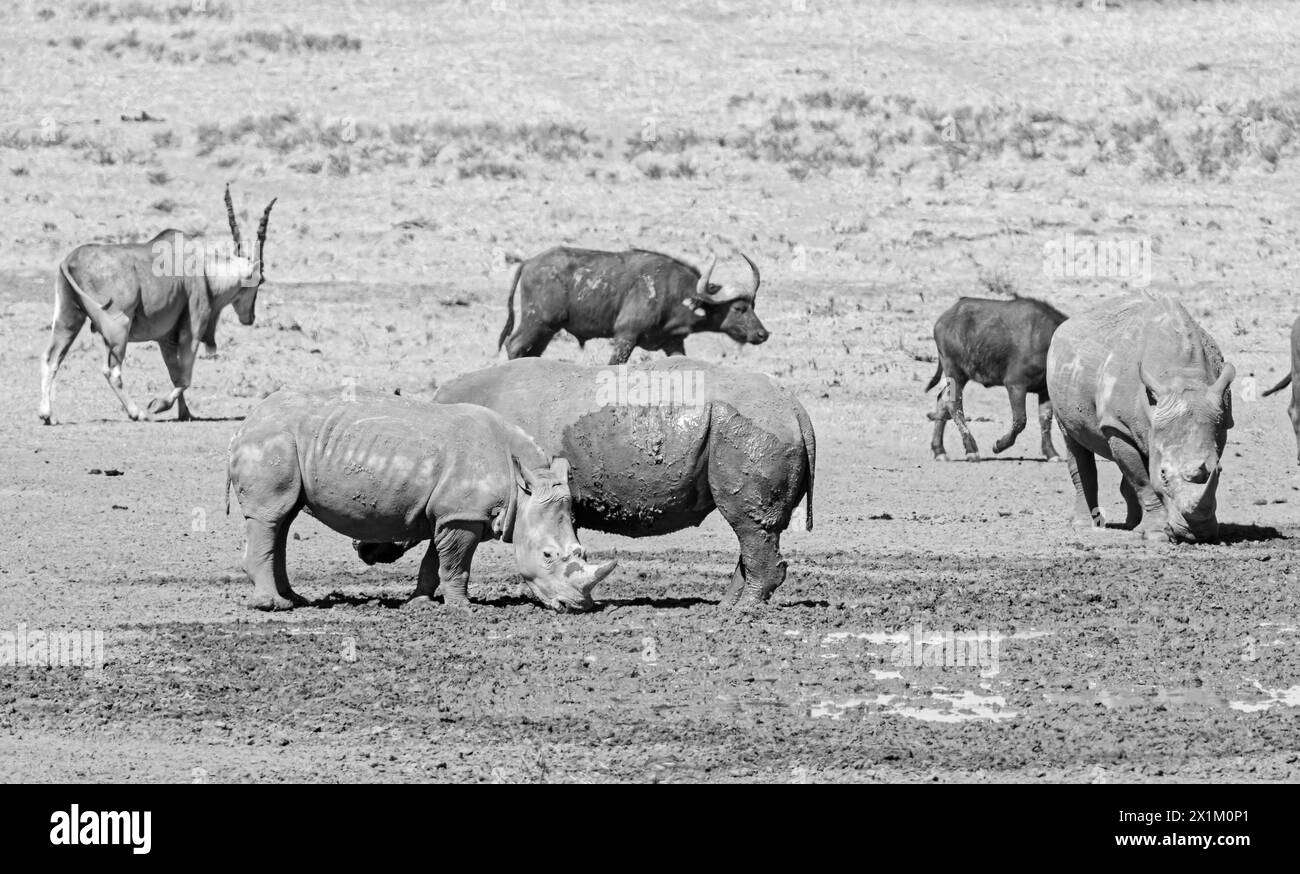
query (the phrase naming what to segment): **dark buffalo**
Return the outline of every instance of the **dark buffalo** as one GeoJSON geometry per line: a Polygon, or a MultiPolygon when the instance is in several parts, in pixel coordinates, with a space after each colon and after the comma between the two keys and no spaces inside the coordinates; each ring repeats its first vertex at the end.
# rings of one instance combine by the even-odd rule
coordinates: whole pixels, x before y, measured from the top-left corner
{"type": "Polygon", "coordinates": [[[779,542],[799,501],[805,500],[807,528],[811,529],[816,445],[811,420],[798,400],[770,377],[678,357],[635,366],[586,366],[544,359],[514,361],[453,379],[440,387],[434,399],[438,403],[471,403],[489,408],[530,434],[544,450],[568,460],[575,525],[632,537],[662,535],[701,524],[716,508],[737,534],[741,553],[724,602],[743,607],[765,601],[787,576],[779,542]]]}
{"type": "Polygon", "coordinates": [[[1288,411],[1296,436],[1298,449],[1298,460],[1300,460],[1300,317],[1293,324],[1291,334],[1291,371],[1272,388],[1264,392],[1262,396],[1269,396],[1279,391],[1288,385],[1292,385],[1292,396],[1288,411]]]}
{"type": "Polygon", "coordinates": [[[953,418],[961,434],[967,460],[979,461],[979,452],[963,413],[963,395],[966,384],[972,380],[986,387],[1006,386],[1012,413],[1012,429],[993,445],[996,454],[1009,448],[1026,426],[1026,393],[1038,395],[1042,451],[1048,461],[1059,458],[1051,440],[1052,409],[1045,377],[1047,352],[1054,332],[1067,317],[1049,304],[1027,297],[999,300],[962,297],[936,320],[934,334],[940,364],[925,390],[930,391],[945,374],[950,382],[937,396],[935,411],[927,415],[935,422],[931,445],[935,460],[948,460],[942,439],[947,418],[953,418]]]}
{"type": "Polygon", "coordinates": [[[664,351],[668,356],[685,355],[684,340],[691,333],[720,331],[740,343],[761,344],[770,336],[753,310],[761,276],[753,261],[741,253],[753,273],[752,289],[719,286],[709,281],[717,257],[713,256],[702,275],[698,269],[670,256],[647,250],[613,252],[557,247],[526,260],[509,254],[506,259],[516,265],[507,302],[509,314],[497,347],[505,346],[509,359],[541,356],[555,333],[565,329],[582,343],[594,338],[614,338],[610,364],[626,363],[635,347],[664,351]],[[520,325],[515,327],[514,296],[520,290],[520,325]]]}

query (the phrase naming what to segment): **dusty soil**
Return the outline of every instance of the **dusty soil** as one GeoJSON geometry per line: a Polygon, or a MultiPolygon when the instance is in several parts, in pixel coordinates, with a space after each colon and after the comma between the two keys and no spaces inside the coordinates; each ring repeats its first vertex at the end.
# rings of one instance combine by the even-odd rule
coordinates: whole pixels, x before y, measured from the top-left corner
{"type": "MultiPolygon", "coordinates": [[[[226,19],[125,21],[26,7],[5,21],[4,97],[21,129],[1,146],[0,366],[10,379],[0,402],[0,631],[90,629],[104,633],[103,670],[0,666],[0,779],[189,781],[540,780],[1294,780],[1300,777],[1300,603],[1294,581],[1300,483],[1284,397],[1257,398],[1286,369],[1299,184],[1289,141],[1211,173],[1166,171],[1169,155],[1143,140],[1131,165],[1044,132],[1039,156],[1015,146],[966,164],[923,142],[879,147],[879,171],[797,150],[756,157],[718,141],[788,111],[806,139],[819,117],[798,96],[824,88],[910,95],[943,113],[970,102],[1109,118],[1133,107],[1127,91],[1181,96],[1149,102],[1175,150],[1188,148],[1191,125],[1232,124],[1200,106],[1283,98],[1300,23],[1269,5],[1203,12],[1176,4],[1094,13],[1064,5],[888,6],[846,30],[840,6],[769,4],[757,20],[733,3],[654,15],[567,2],[526,9],[479,3],[442,10],[435,39],[405,18],[420,4],[390,3],[379,14],[283,12],[293,27],[359,38],[360,49],[274,52],[237,36],[281,21],[237,2],[226,19]],[[790,576],[767,609],[741,616],[715,606],[735,561],[735,537],[716,515],[698,529],[647,541],[584,533],[592,555],[621,557],[593,615],[550,615],[526,600],[499,543],[478,551],[471,614],[402,609],[418,560],[366,569],[343,538],[302,517],[290,548],[290,575],[312,607],[270,616],[246,610],[240,517],[224,514],[224,452],[239,417],[278,385],[368,385],[427,397],[441,380],[492,361],[506,294],[496,249],[532,251],[560,241],[608,247],[632,241],[690,255],[740,241],[765,270],[758,308],[774,339],[745,349],[713,336],[688,341],[691,355],[775,374],[805,401],[819,441],[815,530],[786,532],[790,576]],[[1153,290],[1177,295],[1211,332],[1240,375],[1220,497],[1225,542],[1210,546],[1145,545],[1118,531],[1078,533],[1064,524],[1072,493],[1064,466],[1039,461],[1034,423],[1004,459],[942,465],[929,460],[930,325],[957,294],[985,294],[994,279],[1074,312],[1122,291],[1116,279],[1045,276],[1042,246],[1068,233],[1153,240],[1153,290]],[[190,401],[201,422],[127,423],[102,377],[99,338],[83,334],[61,373],[52,428],[34,416],[56,258],[83,240],[145,237],[168,225],[221,232],[220,183],[229,178],[250,214],[278,194],[257,326],[222,319],[220,358],[198,362],[190,401]],[[480,140],[433,126],[494,120],[575,125],[595,138],[556,154],[511,140],[463,179],[480,140]],[[996,668],[900,664],[900,637],[919,625],[924,634],[985,631],[998,642],[996,668]],[[402,147],[403,136],[322,137],[339,117],[366,125],[422,124],[406,164],[380,162],[366,146],[402,147]],[[701,133],[679,152],[625,154],[652,113],[667,128],[701,133]],[[45,117],[102,138],[112,161],[74,139],[32,146],[45,117]],[[119,106],[84,78],[133,83],[148,73],[164,86],[119,106]],[[290,106],[302,115],[269,133],[231,139],[230,130],[290,106]],[[421,136],[458,140],[455,156],[419,164],[421,136]],[[149,42],[199,46],[196,58],[151,57],[149,42]],[[142,108],[164,123],[117,122],[142,108]]],[[[985,453],[1009,421],[1003,392],[972,387],[966,407],[985,453]]],[[[168,387],[156,345],[131,347],[126,387],[142,402],[168,387]]],[[[600,363],[609,346],[557,338],[548,355],[600,363]]],[[[1111,519],[1123,512],[1114,468],[1102,472],[1111,519]]]]}

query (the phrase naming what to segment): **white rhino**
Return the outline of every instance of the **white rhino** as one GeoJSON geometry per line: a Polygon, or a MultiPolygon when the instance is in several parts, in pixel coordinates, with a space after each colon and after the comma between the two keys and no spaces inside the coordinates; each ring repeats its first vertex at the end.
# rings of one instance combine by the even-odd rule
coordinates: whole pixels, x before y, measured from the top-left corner
{"type": "Polygon", "coordinates": [[[256,406],[234,436],[229,449],[228,488],[233,485],[247,526],[245,568],[254,583],[253,608],[287,609],[305,602],[288,584],[285,553],[290,525],[302,509],[329,527],[356,540],[357,551],[369,562],[376,560],[366,549],[381,550],[393,541],[404,543],[403,551],[426,539],[433,541],[422,562],[413,601],[429,601],[440,584],[446,605],[468,605],[467,588],[472,557],[479,541],[494,538],[513,543],[518,570],[538,601],[558,611],[590,609],[590,590],[614,569],[616,562],[589,566],[573,528],[567,461],[548,458],[527,434],[490,410],[470,405],[435,405],[377,393],[303,392],[281,389],[256,406]]]}
{"type": "Polygon", "coordinates": [[[1227,432],[1233,425],[1230,386],[1236,370],[1226,362],[1212,337],[1174,299],[1142,293],[1106,302],[1063,323],[1053,337],[1047,357],[1047,384],[1066,447],[1069,470],[1077,492],[1072,524],[1083,526],[1105,525],[1098,503],[1095,455],[1114,461],[1122,473],[1121,492],[1127,504],[1127,526],[1149,539],[1200,541],[1217,539],[1216,491],[1227,432]]]}

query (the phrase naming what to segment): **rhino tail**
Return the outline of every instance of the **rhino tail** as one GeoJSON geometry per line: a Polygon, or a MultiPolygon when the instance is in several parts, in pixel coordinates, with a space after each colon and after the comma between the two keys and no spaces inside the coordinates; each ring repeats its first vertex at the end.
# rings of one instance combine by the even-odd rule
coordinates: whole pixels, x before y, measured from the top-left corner
{"type": "Polygon", "coordinates": [[[515,325],[514,298],[522,274],[523,259],[516,255],[508,253],[504,256],[506,261],[515,265],[512,271],[510,287],[507,300],[507,306],[508,314],[506,322],[500,334],[498,342],[498,353],[506,341],[513,332],[515,325]]]}
{"type": "Polygon", "coordinates": [[[225,494],[225,512],[228,517],[230,514],[230,502],[231,480],[230,470],[228,465],[227,472],[225,494]]]}
{"type": "Polygon", "coordinates": [[[804,446],[807,469],[807,477],[805,487],[806,529],[810,532],[813,528],[814,517],[813,512],[813,493],[816,457],[816,441],[811,421],[804,407],[796,401],[796,414],[804,446]]]}
{"type": "Polygon", "coordinates": [[[1292,383],[1292,376],[1289,372],[1285,377],[1274,386],[1262,393],[1262,396],[1266,397],[1279,391],[1292,383]]]}
{"type": "Polygon", "coordinates": [[[925,387],[924,391],[927,392],[936,386],[943,375],[943,368],[942,361],[939,361],[934,375],[925,387]]]}

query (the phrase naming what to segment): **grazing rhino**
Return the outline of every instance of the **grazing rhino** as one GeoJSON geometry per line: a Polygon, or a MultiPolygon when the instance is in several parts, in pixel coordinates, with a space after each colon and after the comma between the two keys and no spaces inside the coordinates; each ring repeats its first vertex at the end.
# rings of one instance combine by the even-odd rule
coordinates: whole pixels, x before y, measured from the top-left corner
{"type": "Polygon", "coordinates": [[[1096,455],[1115,461],[1122,473],[1121,492],[1127,504],[1127,527],[1150,539],[1201,541],[1217,539],[1216,491],[1227,432],[1233,425],[1230,386],[1236,370],[1224,360],[1213,338],[1173,298],[1136,294],[1119,301],[1109,301],[1066,322],[1054,335],[1048,354],[1047,379],[1058,423],[1064,436],[1070,473],[1077,493],[1072,523],[1079,526],[1105,526],[1097,495],[1096,455]]]}
{"type": "Polygon", "coordinates": [[[1296,459],[1300,462],[1300,317],[1292,324],[1291,337],[1291,371],[1272,388],[1264,392],[1262,396],[1269,396],[1279,391],[1288,385],[1292,385],[1292,394],[1288,412],[1296,437],[1298,450],[1296,459]]]}
{"type": "Polygon", "coordinates": [[[591,338],[614,338],[614,347],[609,364],[625,364],[635,347],[663,351],[670,356],[684,356],[684,337],[697,332],[722,332],[740,343],[761,344],[770,336],[753,309],[761,279],[755,263],[742,253],[753,274],[751,289],[714,285],[710,280],[717,256],[712,256],[704,272],[668,255],[641,249],[613,252],[557,247],[525,260],[511,254],[506,260],[516,264],[507,301],[508,317],[499,339],[498,349],[505,345],[509,359],[541,356],[554,335],[563,328],[584,344],[591,338]],[[514,296],[517,288],[520,293],[520,325],[515,329],[514,296]]]}
{"type": "Polygon", "coordinates": [[[780,538],[800,500],[805,498],[808,530],[813,527],[812,502],[816,446],[812,425],[802,405],[771,378],[676,356],[645,365],[593,367],[541,359],[522,359],[462,376],[443,385],[435,395],[435,402],[480,404],[498,412],[533,436],[543,448],[570,460],[576,525],[633,537],[665,534],[700,524],[716,507],[735,530],[741,553],[723,604],[749,606],[766,600],[786,577],[786,563],[780,552],[780,538]]]}
{"type": "Polygon", "coordinates": [[[432,542],[422,562],[412,602],[429,602],[440,583],[445,604],[467,606],[470,566],[477,543],[492,537],[513,543],[518,570],[538,601],[558,611],[590,609],[592,588],[613,570],[617,562],[589,566],[573,528],[567,466],[562,458],[551,462],[524,432],[489,410],[467,405],[443,406],[364,391],[345,398],[338,392],[280,390],[258,405],[234,435],[229,450],[227,490],[233,485],[247,526],[245,567],[255,586],[251,607],[280,610],[306,603],[290,587],[286,569],[286,546],[291,523],[303,508],[330,528],[363,543],[354,545],[365,560],[385,560],[384,549],[367,550],[368,544],[403,541],[403,551],[428,538],[432,542]]]}
{"type": "Polygon", "coordinates": [[[995,442],[994,453],[1000,453],[1011,447],[1026,425],[1026,394],[1037,394],[1042,454],[1049,461],[1059,458],[1051,439],[1052,406],[1045,378],[1046,356],[1053,334],[1067,317],[1048,303],[1026,297],[1003,300],[962,297],[939,317],[933,329],[939,361],[936,373],[924,389],[928,392],[946,375],[949,381],[936,398],[936,409],[927,416],[935,423],[930,446],[935,460],[948,460],[942,437],[947,419],[953,418],[961,436],[967,460],[979,461],[979,452],[964,415],[963,396],[966,383],[973,380],[986,387],[1006,386],[1012,414],[1011,430],[995,442]]]}

